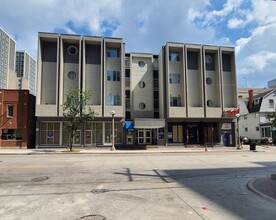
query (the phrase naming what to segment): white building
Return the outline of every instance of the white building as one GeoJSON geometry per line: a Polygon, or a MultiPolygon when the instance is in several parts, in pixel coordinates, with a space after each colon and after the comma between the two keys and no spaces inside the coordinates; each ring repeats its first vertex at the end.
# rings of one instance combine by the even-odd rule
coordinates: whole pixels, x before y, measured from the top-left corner
{"type": "Polygon", "coordinates": [[[239,124],[240,132],[240,136],[244,137],[245,136],[253,140],[258,140],[256,141],[265,140],[270,137],[276,138],[276,132],[275,128],[273,128],[268,115],[276,111],[276,90],[274,89],[257,95],[253,95],[254,90],[248,90],[248,99],[239,99],[240,113],[239,124]]]}

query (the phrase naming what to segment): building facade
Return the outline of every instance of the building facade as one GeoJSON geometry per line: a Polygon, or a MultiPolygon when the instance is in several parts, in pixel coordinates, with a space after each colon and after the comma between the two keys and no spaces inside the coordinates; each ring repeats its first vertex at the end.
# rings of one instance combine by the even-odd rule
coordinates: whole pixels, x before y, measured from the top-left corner
{"type": "Polygon", "coordinates": [[[239,98],[240,114],[240,118],[239,122],[240,128],[240,136],[244,137],[248,137],[249,139],[254,140],[258,142],[265,141],[270,137],[276,140],[276,128],[273,127],[271,120],[269,117],[270,114],[275,112],[276,108],[276,89],[271,89],[265,92],[254,95],[255,93],[253,89],[249,89],[248,92],[248,98],[244,99],[239,98]]]}
{"type": "Polygon", "coordinates": [[[35,96],[36,96],[36,60],[32,58],[30,54],[29,54],[25,51],[16,51],[16,72],[18,80],[18,83],[19,89],[29,89],[30,93],[31,94],[35,96]]]}
{"type": "Polygon", "coordinates": [[[6,90],[0,89],[0,116],[1,114],[0,123],[0,148],[7,147],[30,148],[35,146],[35,97],[30,94],[28,90],[6,90]]]}
{"type": "Polygon", "coordinates": [[[9,81],[11,81],[11,79],[9,79],[9,75],[14,75],[10,77],[15,77],[15,72],[16,52],[16,43],[0,26],[0,89],[7,89],[9,86],[9,81]]]}
{"type": "Polygon", "coordinates": [[[224,114],[237,106],[237,98],[235,56],[234,48],[229,47],[209,46],[175,43],[168,43],[162,47],[159,54],[133,53],[125,53],[123,39],[73,35],[66,35],[51,33],[38,33],[38,83],[36,109],[37,122],[36,129],[36,146],[67,146],[69,139],[69,135],[64,123],[62,108],[67,91],[71,88],[78,88],[92,93],[92,99],[90,105],[97,114],[94,120],[85,122],[79,129],[74,141],[74,145],[85,146],[102,146],[111,144],[112,135],[111,116],[110,112],[115,110],[115,143],[122,146],[145,145],[201,145],[222,143],[223,139],[227,139],[226,145],[235,145],[235,128],[233,120],[236,116],[224,114]]]}
{"type": "Polygon", "coordinates": [[[16,51],[16,43],[4,30],[0,28],[0,89],[25,89],[29,90],[32,95],[36,96],[36,61],[25,51],[16,51]]]}

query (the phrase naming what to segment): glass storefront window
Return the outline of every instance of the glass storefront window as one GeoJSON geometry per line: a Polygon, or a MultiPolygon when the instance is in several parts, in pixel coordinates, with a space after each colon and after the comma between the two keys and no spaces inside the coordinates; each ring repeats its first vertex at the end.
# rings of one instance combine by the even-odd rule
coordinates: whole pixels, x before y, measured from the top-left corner
{"type": "Polygon", "coordinates": [[[41,122],[40,139],[40,144],[45,145],[59,145],[60,127],[60,122],[41,122]]]}

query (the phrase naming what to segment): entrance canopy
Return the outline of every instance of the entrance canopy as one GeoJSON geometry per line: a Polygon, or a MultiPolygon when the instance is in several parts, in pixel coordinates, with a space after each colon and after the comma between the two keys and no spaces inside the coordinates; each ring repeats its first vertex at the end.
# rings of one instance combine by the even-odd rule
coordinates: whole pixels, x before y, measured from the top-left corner
{"type": "Polygon", "coordinates": [[[165,121],[164,119],[148,118],[135,118],[134,121],[134,128],[137,129],[150,129],[161,128],[165,127],[165,121]]]}

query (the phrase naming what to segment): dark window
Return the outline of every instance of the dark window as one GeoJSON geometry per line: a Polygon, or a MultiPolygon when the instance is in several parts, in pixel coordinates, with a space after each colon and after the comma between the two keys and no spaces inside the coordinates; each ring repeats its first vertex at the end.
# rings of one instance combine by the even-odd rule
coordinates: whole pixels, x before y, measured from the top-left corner
{"type": "Polygon", "coordinates": [[[158,99],[159,97],[159,92],[158,91],[154,91],[154,99],[158,99]]]}
{"type": "Polygon", "coordinates": [[[119,58],[120,56],[119,49],[117,48],[108,48],[107,51],[107,57],[110,57],[117,58],[115,57],[119,58]]]}
{"type": "Polygon", "coordinates": [[[159,112],[154,112],[154,118],[159,118],[159,112]]]}
{"type": "Polygon", "coordinates": [[[159,100],[154,100],[154,108],[157,109],[159,108],[159,100]]]}
{"type": "Polygon", "coordinates": [[[181,99],[180,95],[176,97],[172,97],[171,95],[170,100],[170,106],[173,107],[181,106],[181,99]]]}
{"type": "Polygon", "coordinates": [[[223,71],[231,72],[231,58],[229,54],[222,54],[222,63],[223,71]]]}
{"type": "Polygon", "coordinates": [[[130,77],[130,69],[126,69],[125,72],[125,77],[130,77]]]}
{"type": "Polygon", "coordinates": [[[107,71],[107,81],[120,81],[120,72],[118,71],[107,71]]]}
{"type": "Polygon", "coordinates": [[[13,105],[7,105],[7,117],[13,117],[13,105]]]}
{"type": "Polygon", "coordinates": [[[215,71],[215,54],[213,53],[206,53],[205,56],[205,60],[206,70],[211,71],[215,71]]]}
{"type": "Polygon", "coordinates": [[[125,93],[125,98],[130,98],[130,90],[126,90],[125,93]]]}
{"type": "Polygon", "coordinates": [[[126,111],[126,119],[131,119],[131,113],[128,111],[126,111]]]}
{"type": "Polygon", "coordinates": [[[169,57],[169,61],[180,61],[180,57],[179,52],[170,52],[169,57]]]}
{"type": "Polygon", "coordinates": [[[22,129],[3,129],[2,131],[2,135],[1,139],[4,140],[22,140],[22,129]]]}
{"type": "Polygon", "coordinates": [[[118,95],[113,95],[109,94],[107,97],[107,105],[112,106],[116,105],[120,105],[120,95],[116,94],[118,95]]]}
{"type": "Polygon", "coordinates": [[[187,55],[188,69],[193,70],[198,70],[198,53],[196,52],[188,52],[187,55]]]}
{"type": "Polygon", "coordinates": [[[155,79],[158,79],[158,70],[154,70],[153,73],[155,79]]]}
{"type": "Polygon", "coordinates": [[[171,73],[169,76],[169,82],[172,84],[179,84],[180,82],[180,74],[175,74],[171,73]]]}

